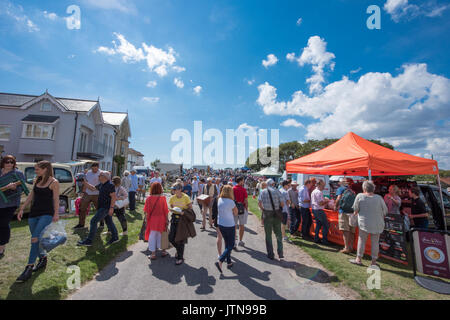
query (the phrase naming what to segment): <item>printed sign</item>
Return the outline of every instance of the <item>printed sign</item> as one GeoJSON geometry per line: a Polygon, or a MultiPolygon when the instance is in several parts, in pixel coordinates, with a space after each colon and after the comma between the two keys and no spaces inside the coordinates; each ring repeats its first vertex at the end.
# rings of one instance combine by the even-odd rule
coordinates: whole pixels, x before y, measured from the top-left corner
{"type": "Polygon", "coordinates": [[[450,243],[449,236],[445,234],[422,231],[414,232],[414,246],[416,257],[417,270],[421,273],[450,279],[450,264],[449,266],[450,243]]]}
{"type": "Polygon", "coordinates": [[[385,228],[384,232],[380,236],[380,256],[385,258],[391,260],[407,265],[408,264],[407,247],[405,236],[404,216],[397,214],[388,214],[385,219],[385,228]]]}

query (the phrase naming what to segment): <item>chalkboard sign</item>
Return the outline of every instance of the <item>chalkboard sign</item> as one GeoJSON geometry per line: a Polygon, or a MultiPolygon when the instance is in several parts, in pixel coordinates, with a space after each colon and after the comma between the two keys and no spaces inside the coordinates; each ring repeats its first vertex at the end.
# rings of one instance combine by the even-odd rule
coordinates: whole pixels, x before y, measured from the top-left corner
{"type": "Polygon", "coordinates": [[[407,265],[408,264],[407,247],[405,236],[404,216],[399,214],[388,214],[385,218],[385,228],[384,232],[380,236],[380,256],[385,258],[391,260],[407,265]]]}

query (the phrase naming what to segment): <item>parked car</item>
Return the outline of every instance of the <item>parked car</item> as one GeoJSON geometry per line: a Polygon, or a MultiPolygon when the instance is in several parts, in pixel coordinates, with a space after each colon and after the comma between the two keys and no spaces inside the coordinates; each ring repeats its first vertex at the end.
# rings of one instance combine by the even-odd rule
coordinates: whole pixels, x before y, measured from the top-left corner
{"type": "MultiPolygon", "coordinates": [[[[444,230],[444,223],[441,205],[440,195],[438,186],[423,184],[418,184],[423,195],[422,199],[425,200],[430,213],[429,224],[430,228],[435,228],[440,230],[444,230]]],[[[445,219],[447,230],[450,230],[450,198],[448,194],[443,190],[442,194],[443,198],[444,205],[445,211],[445,219]]]]}
{"type": "MultiPolygon", "coordinates": [[[[64,206],[67,213],[69,210],[69,206],[72,200],[76,198],[75,186],[75,180],[70,166],[65,164],[53,163],[54,177],[59,181],[60,189],[60,207],[64,206]]],[[[23,172],[28,186],[30,190],[31,190],[36,177],[35,170],[35,163],[18,162],[17,165],[18,169],[23,172]]],[[[21,205],[26,201],[26,196],[22,194],[21,201],[21,205]]],[[[24,209],[25,213],[29,212],[31,206],[29,206],[24,209]]]]}

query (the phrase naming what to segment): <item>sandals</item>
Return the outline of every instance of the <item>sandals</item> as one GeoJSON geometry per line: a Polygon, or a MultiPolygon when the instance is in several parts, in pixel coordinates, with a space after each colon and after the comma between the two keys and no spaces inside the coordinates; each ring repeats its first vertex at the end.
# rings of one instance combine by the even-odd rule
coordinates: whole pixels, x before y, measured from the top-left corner
{"type": "Polygon", "coordinates": [[[229,269],[233,269],[232,268],[234,264],[232,263],[228,264],[227,263],[227,268],[229,269]]]}
{"type": "Polygon", "coordinates": [[[148,256],[148,259],[152,260],[156,260],[157,258],[157,256],[155,255],[150,255],[152,256],[148,256]]]}
{"type": "Polygon", "coordinates": [[[356,265],[361,266],[365,266],[360,262],[359,262],[355,259],[350,259],[349,262],[356,265]]]}
{"type": "Polygon", "coordinates": [[[215,265],[221,274],[223,273],[223,272],[220,266],[219,262],[215,262],[215,265]]]}
{"type": "Polygon", "coordinates": [[[343,249],[339,251],[339,253],[348,254],[352,253],[352,251],[345,249],[343,249]]]}
{"type": "Polygon", "coordinates": [[[185,259],[178,259],[175,263],[175,265],[179,266],[179,265],[183,264],[184,260],[185,259]]]}

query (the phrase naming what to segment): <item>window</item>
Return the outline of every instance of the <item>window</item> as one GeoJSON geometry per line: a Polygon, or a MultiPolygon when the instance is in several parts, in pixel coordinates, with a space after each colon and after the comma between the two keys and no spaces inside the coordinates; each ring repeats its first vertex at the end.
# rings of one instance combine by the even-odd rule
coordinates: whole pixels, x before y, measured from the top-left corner
{"type": "Polygon", "coordinates": [[[35,169],[34,167],[27,167],[25,170],[25,178],[27,183],[29,184],[33,184],[36,176],[35,169]]]}
{"type": "Polygon", "coordinates": [[[24,124],[22,137],[25,138],[46,139],[52,140],[54,139],[55,131],[55,127],[51,125],[37,124],[24,124]]]}
{"type": "Polygon", "coordinates": [[[54,174],[56,179],[61,183],[72,183],[74,180],[70,171],[60,168],[54,168],[54,174]]]}
{"type": "Polygon", "coordinates": [[[0,125],[0,141],[8,141],[10,140],[10,136],[11,130],[10,126],[0,125]]]}
{"type": "Polygon", "coordinates": [[[51,112],[52,111],[52,107],[50,103],[46,102],[43,102],[41,106],[41,111],[47,112],[51,112]]]}
{"type": "Polygon", "coordinates": [[[88,133],[81,131],[79,141],[79,152],[87,152],[88,140],[88,133]]]}

